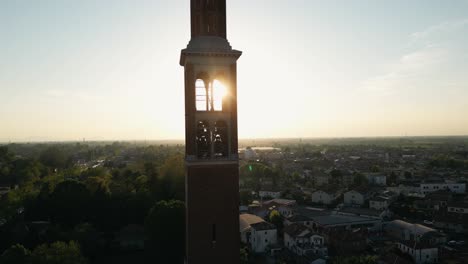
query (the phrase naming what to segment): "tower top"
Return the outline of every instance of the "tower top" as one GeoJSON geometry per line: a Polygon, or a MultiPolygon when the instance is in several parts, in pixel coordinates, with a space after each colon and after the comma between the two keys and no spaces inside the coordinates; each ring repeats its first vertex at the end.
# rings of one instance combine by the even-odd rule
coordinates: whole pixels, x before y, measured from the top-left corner
{"type": "Polygon", "coordinates": [[[215,36],[220,37],[226,39],[226,0],[191,0],[191,38],[202,36],[215,36]]]}

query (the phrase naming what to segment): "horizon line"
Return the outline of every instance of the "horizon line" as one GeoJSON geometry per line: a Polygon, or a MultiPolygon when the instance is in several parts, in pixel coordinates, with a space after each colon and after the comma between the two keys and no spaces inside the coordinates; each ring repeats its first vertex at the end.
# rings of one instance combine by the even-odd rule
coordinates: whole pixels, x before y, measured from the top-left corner
{"type": "MultiPolygon", "coordinates": [[[[468,134],[457,134],[453,135],[418,135],[386,136],[336,136],[306,137],[265,137],[239,138],[239,141],[254,140],[259,140],[263,141],[268,140],[278,140],[282,141],[289,140],[313,140],[336,139],[382,139],[389,138],[387,139],[410,138],[459,138],[468,137],[468,134]]],[[[75,139],[61,139],[55,140],[51,139],[39,140],[8,140],[0,139],[0,144],[5,145],[3,144],[30,143],[67,143],[106,142],[172,142],[181,141],[184,143],[185,139],[181,138],[175,139],[91,139],[87,140],[83,138],[79,140],[75,139]]]]}

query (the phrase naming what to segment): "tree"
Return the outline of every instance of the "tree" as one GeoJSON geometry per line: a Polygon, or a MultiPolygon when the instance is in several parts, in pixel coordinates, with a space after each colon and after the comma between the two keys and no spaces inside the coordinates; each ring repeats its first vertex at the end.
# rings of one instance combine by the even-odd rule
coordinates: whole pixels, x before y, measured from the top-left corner
{"type": "Polygon", "coordinates": [[[330,173],[331,179],[331,184],[338,184],[342,181],[342,177],[343,175],[342,171],[337,169],[333,169],[330,173]]]}
{"type": "Polygon", "coordinates": [[[172,200],[170,199],[184,200],[185,194],[185,174],[184,159],[183,155],[177,154],[171,156],[164,161],[160,168],[157,188],[153,191],[155,195],[157,200],[172,200]]]}
{"type": "Polygon", "coordinates": [[[14,245],[11,246],[11,247],[4,251],[4,252],[0,257],[0,263],[5,264],[27,264],[31,263],[31,252],[22,245],[18,244],[14,245]]]}
{"type": "Polygon", "coordinates": [[[249,205],[253,200],[253,196],[251,191],[249,190],[243,190],[239,192],[239,194],[241,205],[249,205]]]}
{"type": "Polygon", "coordinates": [[[71,180],[67,180],[58,184],[50,196],[50,203],[49,212],[55,222],[71,225],[77,224],[89,217],[88,210],[91,198],[91,194],[83,183],[71,180]]]}
{"type": "Polygon", "coordinates": [[[407,171],[405,171],[404,174],[405,179],[411,179],[413,175],[412,174],[411,172],[407,171]]]}
{"type": "Polygon", "coordinates": [[[373,165],[370,167],[370,171],[374,173],[380,172],[381,170],[380,166],[378,165],[373,165]]]}
{"type": "Polygon", "coordinates": [[[152,246],[154,250],[153,251],[162,262],[173,263],[182,263],[184,258],[185,246],[185,206],[182,201],[172,200],[170,201],[160,201],[152,208],[150,210],[145,220],[145,228],[150,240],[152,246]]]}
{"type": "Polygon", "coordinates": [[[240,250],[240,264],[248,264],[249,262],[249,256],[248,251],[246,247],[242,247],[240,250]]]}
{"type": "Polygon", "coordinates": [[[353,184],[356,186],[367,186],[369,182],[368,183],[368,179],[364,175],[360,173],[356,173],[354,176],[353,180],[353,184]]]}
{"type": "Polygon", "coordinates": [[[29,181],[34,181],[39,180],[40,175],[41,177],[41,172],[42,166],[39,162],[28,159],[18,159],[12,162],[12,167],[10,172],[10,176],[14,181],[14,182],[19,184],[23,184],[29,181]]]}
{"type": "Polygon", "coordinates": [[[65,168],[67,163],[68,158],[65,153],[63,149],[58,146],[51,146],[43,151],[40,155],[39,159],[43,164],[52,168],[65,168]]]}
{"type": "Polygon", "coordinates": [[[87,264],[88,262],[81,252],[80,247],[78,243],[74,241],[70,241],[69,243],[59,241],[53,243],[49,245],[45,244],[40,245],[35,248],[32,254],[33,264],[87,264]]]}
{"type": "Polygon", "coordinates": [[[277,228],[277,229],[281,230],[283,227],[283,220],[281,215],[277,210],[273,210],[272,212],[271,210],[269,217],[269,221],[274,224],[277,228]]]}
{"type": "Polygon", "coordinates": [[[393,170],[388,178],[387,184],[390,185],[395,185],[397,182],[398,178],[395,172],[393,170]]]}

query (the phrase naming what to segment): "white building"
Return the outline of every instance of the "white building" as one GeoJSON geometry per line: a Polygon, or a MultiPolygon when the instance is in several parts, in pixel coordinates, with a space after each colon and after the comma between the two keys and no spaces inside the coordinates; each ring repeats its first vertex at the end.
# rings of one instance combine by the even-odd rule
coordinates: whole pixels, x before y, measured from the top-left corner
{"type": "Polygon", "coordinates": [[[268,190],[264,189],[266,190],[260,190],[259,193],[260,198],[265,199],[263,198],[267,198],[276,199],[281,197],[281,191],[272,190],[268,190]]]}
{"type": "Polygon", "coordinates": [[[245,150],[244,155],[244,159],[247,160],[253,160],[257,158],[257,154],[254,149],[250,148],[252,147],[247,147],[245,150]]]}
{"type": "Polygon", "coordinates": [[[312,201],[313,203],[322,204],[328,205],[332,203],[340,196],[340,192],[336,191],[317,190],[312,193],[312,201]]]}
{"type": "Polygon", "coordinates": [[[382,186],[386,186],[386,176],[381,174],[367,174],[366,177],[369,183],[369,184],[373,185],[382,186]]]}
{"type": "Polygon", "coordinates": [[[397,247],[401,252],[409,254],[413,259],[416,264],[421,264],[438,263],[438,247],[428,245],[424,243],[419,243],[415,241],[403,241],[397,243],[397,247]]]}
{"type": "Polygon", "coordinates": [[[296,200],[284,199],[274,199],[267,201],[263,202],[262,206],[268,209],[268,211],[277,210],[283,217],[287,217],[293,214],[294,213],[294,209],[297,205],[296,200]]]}
{"type": "Polygon", "coordinates": [[[452,213],[464,214],[468,214],[468,203],[449,203],[447,208],[447,212],[452,213]]]}
{"type": "Polygon", "coordinates": [[[277,244],[277,231],[276,227],[272,224],[267,222],[260,222],[251,225],[252,229],[250,244],[253,251],[257,253],[261,253],[265,252],[268,246],[277,244]]]}
{"type": "Polygon", "coordinates": [[[397,193],[398,195],[402,195],[406,196],[417,193],[419,194],[420,190],[420,185],[418,184],[401,184],[398,186],[394,186],[385,188],[389,191],[391,191],[397,193]]]}
{"type": "Polygon", "coordinates": [[[446,240],[446,236],[439,232],[435,229],[419,224],[414,224],[400,220],[395,220],[388,223],[384,228],[388,236],[389,236],[395,239],[406,241],[413,241],[420,242],[425,239],[430,240],[435,244],[444,243],[446,240]]]}
{"type": "Polygon", "coordinates": [[[304,256],[308,253],[312,253],[316,255],[322,256],[326,256],[328,254],[328,250],[325,244],[325,238],[322,236],[313,232],[313,231],[304,225],[295,223],[285,227],[284,232],[284,246],[297,255],[304,256]]]}
{"type": "Polygon", "coordinates": [[[354,190],[350,190],[352,191],[345,192],[344,195],[344,204],[350,206],[363,206],[367,198],[367,193],[361,192],[354,190]]]}
{"type": "Polygon", "coordinates": [[[323,215],[311,216],[310,219],[312,223],[312,230],[319,230],[323,228],[342,227],[340,228],[351,230],[351,229],[362,228],[373,230],[381,230],[382,220],[374,217],[369,217],[352,215],[348,214],[332,214],[328,215],[323,215]]]}
{"type": "Polygon", "coordinates": [[[385,197],[377,196],[378,197],[371,198],[369,201],[369,208],[377,210],[385,210],[388,208],[389,204],[389,199],[385,197]]]}
{"type": "Polygon", "coordinates": [[[420,186],[420,192],[423,194],[428,194],[428,193],[437,191],[444,190],[450,191],[456,193],[465,193],[466,191],[466,184],[464,183],[459,183],[451,182],[453,183],[447,182],[429,182],[427,183],[421,183],[420,186]]]}
{"type": "Polygon", "coordinates": [[[249,245],[252,250],[257,253],[264,253],[268,246],[273,245],[277,243],[277,231],[276,227],[272,224],[265,221],[259,217],[254,215],[248,214],[240,214],[240,236],[242,242],[249,245]]]}

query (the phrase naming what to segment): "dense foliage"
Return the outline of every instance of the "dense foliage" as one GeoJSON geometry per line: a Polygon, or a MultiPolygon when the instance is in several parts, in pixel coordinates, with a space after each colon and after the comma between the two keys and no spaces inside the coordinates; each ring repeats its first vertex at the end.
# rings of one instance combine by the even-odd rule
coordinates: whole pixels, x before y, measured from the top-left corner
{"type": "Polygon", "coordinates": [[[27,263],[26,260],[35,263],[91,263],[105,261],[107,257],[122,254],[132,254],[144,256],[154,252],[154,245],[160,246],[168,242],[170,231],[174,238],[173,243],[182,242],[176,251],[163,250],[158,252],[159,257],[183,258],[184,203],[184,168],[182,146],[159,146],[124,143],[100,144],[71,144],[11,144],[7,146],[0,146],[0,188],[10,190],[0,196],[0,253],[4,252],[0,263],[27,263]],[[139,227],[148,231],[149,238],[138,236],[139,227]],[[128,243],[137,243],[145,243],[144,247],[134,247],[129,251],[128,243]],[[159,228],[162,222],[166,228],[159,228]]]}

